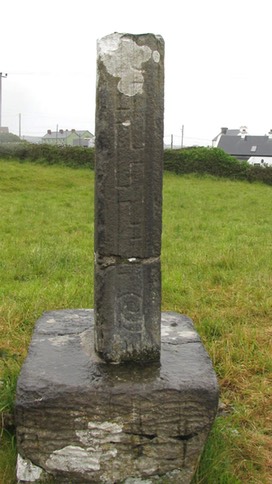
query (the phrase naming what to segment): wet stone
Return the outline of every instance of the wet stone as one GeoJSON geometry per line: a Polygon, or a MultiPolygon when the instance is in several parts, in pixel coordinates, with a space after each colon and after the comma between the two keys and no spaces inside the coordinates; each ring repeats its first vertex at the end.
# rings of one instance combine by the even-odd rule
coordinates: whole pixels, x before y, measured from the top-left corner
{"type": "Polygon", "coordinates": [[[23,366],[17,385],[16,410],[17,443],[20,456],[18,468],[18,481],[27,475],[40,475],[41,471],[54,478],[56,483],[114,483],[150,481],[154,483],[163,478],[165,483],[186,484],[190,482],[217,410],[218,388],[211,362],[190,319],[176,313],[162,313],[162,324],[161,361],[147,364],[126,363],[117,365],[105,363],[94,350],[94,312],[90,310],[64,310],[46,313],[37,322],[27,358],[23,366]],[[74,333],[69,332],[76,320],[81,330],[74,333]]]}
{"type": "Polygon", "coordinates": [[[116,264],[101,268],[100,264],[96,265],[95,301],[96,305],[96,333],[95,348],[102,358],[108,361],[147,361],[158,360],[160,356],[160,337],[161,315],[160,307],[161,293],[161,283],[160,264],[159,260],[138,263],[133,260],[131,262],[116,264]]]}
{"type": "Polygon", "coordinates": [[[153,34],[137,35],[115,33],[98,40],[97,72],[98,76],[96,107],[96,161],[95,194],[95,251],[96,255],[95,270],[95,342],[97,352],[107,361],[117,362],[139,360],[151,361],[160,357],[160,267],[162,208],[163,136],[164,88],[164,43],[162,38],[153,34]],[[106,265],[111,257],[113,261],[110,268],[106,265]],[[131,264],[131,260],[137,260],[137,265],[131,264]]]}

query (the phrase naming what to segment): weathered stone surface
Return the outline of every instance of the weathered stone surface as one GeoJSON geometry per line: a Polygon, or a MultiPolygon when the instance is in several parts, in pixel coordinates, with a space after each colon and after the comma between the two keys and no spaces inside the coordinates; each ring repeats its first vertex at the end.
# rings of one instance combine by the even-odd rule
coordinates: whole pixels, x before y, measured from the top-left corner
{"type": "Polygon", "coordinates": [[[164,86],[164,43],[162,37],[151,34],[137,35],[115,33],[98,41],[96,120],[95,213],[95,251],[96,255],[95,286],[95,336],[96,350],[105,360],[116,362],[141,359],[146,361],[159,360],[160,336],[160,267],[162,211],[163,134],[164,86]],[[154,276],[154,284],[152,281],[151,272],[154,276]]]}
{"type": "Polygon", "coordinates": [[[40,467],[36,466],[30,461],[27,459],[23,459],[20,454],[18,454],[17,459],[17,473],[19,477],[20,475],[20,482],[36,482],[42,478],[43,471],[40,467]]]}
{"type": "Polygon", "coordinates": [[[97,263],[95,269],[95,299],[96,319],[95,348],[106,361],[122,361],[129,360],[138,361],[160,359],[160,337],[161,315],[160,307],[161,297],[161,284],[160,261],[156,260],[139,261],[135,259],[126,263],[111,263],[107,266],[97,263]]]}
{"type": "Polygon", "coordinates": [[[127,259],[131,257],[144,258],[159,256],[161,248],[163,141],[164,79],[164,43],[162,38],[153,34],[135,35],[114,33],[98,41],[96,117],[96,162],[95,251],[104,256],[112,255],[127,259]]]}
{"type": "Polygon", "coordinates": [[[187,317],[171,313],[162,313],[162,332],[161,364],[137,365],[130,364],[110,365],[103,362],[93,350],[93,337],[94,316],[92,310],[68,310],[45,313],[37,323],[27,358],[24,364],[18,381],[16,403],[17,441],[19,454],[54,477],[57,483],[84,483],[157,482],[158,478],[165,478],[165,483],[172,482],[178,484],[190,482],[217,409],[218,390],[215,375],[209,358],[191,321],[187,317]]]}

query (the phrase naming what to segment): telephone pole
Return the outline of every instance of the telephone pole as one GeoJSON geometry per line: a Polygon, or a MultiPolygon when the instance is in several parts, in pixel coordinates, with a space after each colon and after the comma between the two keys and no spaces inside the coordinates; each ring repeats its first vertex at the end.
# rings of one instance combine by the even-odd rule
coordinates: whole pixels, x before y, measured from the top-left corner
{"type": "Polygon", "coordinates": [[[21,113],[19,113],[19,137],[21,140],[21,113]]]}
{"type": "Polygon", "coordinates": [[[182,125],[181,132],[181,150],[183,148],[184,140],[184,125],[182,125]]]}
{"type": "Polygon", "coordinates": [[[7,73],[3,74],[1,71],[0,76],[0,129],[2,126],[2,78],[6,78],[7,77],[7,73]]]}

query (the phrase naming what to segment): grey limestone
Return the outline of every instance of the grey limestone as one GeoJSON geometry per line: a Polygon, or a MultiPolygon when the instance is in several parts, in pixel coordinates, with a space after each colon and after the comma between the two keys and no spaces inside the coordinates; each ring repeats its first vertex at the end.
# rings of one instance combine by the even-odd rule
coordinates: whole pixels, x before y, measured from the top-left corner
{"type": "Polygon", "coordinates": [[[95,269],[95,292],[96,320],[95,343],[98,351],[106,361],[132,360],[136,361],[155,360],[160,358],[160,337],[161,315],[160,307],[161,295],[160,260],[148,260],[142,261],[134,260],[130,262],[114,263],[104,267],[97,262],[95,269]]]}
{"type": "Polygon", "coordinates": [[[192,477],[217,409],[218,389],[215,375],[210,360],[190,319],[175,313],[162,313],[162,326],[161,361],[144,365],[129,363],[117,365],[105,363],[94,350],[94,310],[63,310],[44,313],[37,323],[27,357],[18,380],[16,404],[17,444],[20,457],[18,479],[27,465],[36,476],[42,468],[47,476],[53,476],[57,483],[86,483],[157,482],[159,478],[166,480],[160,482],[189,483],[192,477]]]}
{"type": "Polygon", "coordinates": [[[96,350],[105,360],[117,362],[128,360],[159,360],[160,322],[160,285],[161,269],[160,265],[162,210],[163,135],[164,85],[164,43],[162,37],[151,34],[137,35],[115,33],[98,40],[96,116],[95,209],[95,252],[96,256],[95,285],[95,314],[96,350]],[[131,325],[128,320],[127,315],[131,316],[131,325]],[[125,282],[129,280],[129,290],[125,282]]]}

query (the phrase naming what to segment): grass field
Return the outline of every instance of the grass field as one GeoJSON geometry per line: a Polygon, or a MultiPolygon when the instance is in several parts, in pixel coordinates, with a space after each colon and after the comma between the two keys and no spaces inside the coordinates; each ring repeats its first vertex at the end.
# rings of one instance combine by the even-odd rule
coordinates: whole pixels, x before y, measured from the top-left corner
{"type": "MultiPolygon", "coordinates": [[[[184,313],[192,318],[213,361],[221,389],[221,408],[207,444],[194,484],[272,483],[272,256],[272,187],[263,185],[188,176],[181,177],[165,172],[164,181],[164,210],[162,264],[163,276],[163,290],[162,309],[184,313]]],[[[12,425],[12,406],[17,376],[26,354],[35,322],[42,312],[51,309],[93,307],[93,172],[86,169],[77,170],[61,167],[2,161],[0,167],[0,273],[1,277],[0,340],[1,373],[0,404],[2,419],[0,458],[0,484],[15,484],[15,472],[16,447],[12,425]]]]}

